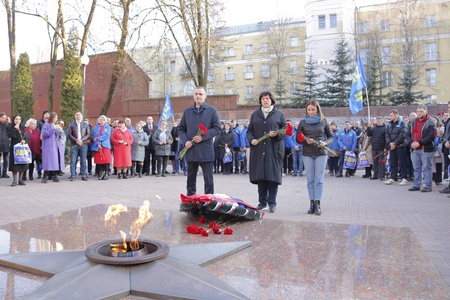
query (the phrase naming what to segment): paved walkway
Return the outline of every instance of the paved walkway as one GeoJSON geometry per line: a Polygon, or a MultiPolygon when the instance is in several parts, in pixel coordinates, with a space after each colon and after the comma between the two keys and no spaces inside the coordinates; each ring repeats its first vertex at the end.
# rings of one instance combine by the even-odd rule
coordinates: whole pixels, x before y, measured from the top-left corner
{"type": "MultiPolygon", "coordinates": [[[[434,188],[432,193],[408,192],[410,186],[387,186],[380,182],[361,178],[362,172],[358,171],[355,177],[347,178],[338,178],[326,176],[322,216],[306,215],[309,204],[306,187],[306,177],[285,176],[279,190],[277,212],[273,214],[266,213],[265,218],[279,218],[299,221],[404,227],[411,228],[427,254],[450,287],[450,199],[437,191],[444,187],[434,188]]],[[[101,203],[112,204],[121,203],[125,205],[138,207],[146,199],[150,200],[152,208],[178,210],[181,193],[185,193],[186,177],[182,175],[155,178],[155,176],[120,180],[113,176],[107,181],[98,181],[91,176],[86,183],[79,178],[73,182],[69,182],[66,169],[66,175],[62,177],[60,183],[49,182],[43,185],[39,180],[27,181],[27,186],[10,187],[11,180],[1,178],[0,183],[0,225],[101,203]]],[[[251,204],[257,205],[257,189],[255,185],[250,184],[246,175],[234,174],[227,176],[216,174],[215,179],[215,191],[243,199],[251,204]]],[[[201,174],[198,178],[198,193],[203,193],[203,182],[201,174]]]]}

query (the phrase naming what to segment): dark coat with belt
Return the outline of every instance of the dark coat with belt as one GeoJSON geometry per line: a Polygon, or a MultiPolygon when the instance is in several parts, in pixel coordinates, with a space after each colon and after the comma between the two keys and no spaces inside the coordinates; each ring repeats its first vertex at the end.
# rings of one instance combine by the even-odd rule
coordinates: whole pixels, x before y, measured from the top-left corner
{"type": "Polygon", "coordinates": [[[20,144],[23,139],[27,144],[30,140],[30,138],[28,134],[23,126],[20,126],[20,131],[16,129],[14,123],[10,123],[8,131],[8,135],[11,140],[9,152],[10,152],[9,157],[9,170],[12,172],[24,172],[28,170],[28,164],[15,164],[14,155],[14,145],[18,144],[19,142],[20,144]]]}
{"type": "Polygon", "coordinates": [[[233,151],[234,135],[232,130],[230,129],[228,132],[228,134],[224,129],[219,136],[218,152],[218,156],[220,160],[223,160],[225,152],[225,143],[229,147],[231,151],[233,151]]]}
{"type": "MultiPolygon", "coordinates": [[[[323,141],[329,146],[333,143],[334,135],[332,132],[328,123],[325,119],[316,124],[307,124],[304,119],[301,120],[297,129],[297,133],[303,132],[304,136],[312,139],[318,142],[323,141]]],[[[303,146],[303,156],[320,156],[327,155],[327,151],[321,147],[316,144],[307,144],[306,139],[302,142],[303,146]]]]}
{"type": "Polygon", "coordinates": [[[254,146],[251,144],[251,140],[258,139],[271,131],[281,130],[286,127],[285,115],[279,110],[275,108],[265,118],[263,112],[259,109],[252,113],[247,132],[247,138],[250,144],[250,182],[256,184],[262,180],[271,181],[280,184],[282,183],[282,173],[283,159],[285,150],[284,143],[285,133],[279,133],[274,137],[270,137],[260,142],[258,145],[254,146]]]}
{"type": "Polygon", "coordinates": [[[184,112],[178,127],[179,136],[183,145],[188,141],[192,140],[194,136],[198,135],[199,128],[199,124],[201,124],[207,128],[207,134],[202,136],[203,141],[197,144],[195,144],[189,149],[187,151],[184,157],[187,162],[213,162],[215,158],[214,153],[213,138],[219,134],[221,130],[221,126],[219,116],[216,108],[205,103],[203,103],[201,107],[197,108],[195,104],[187,108],[184,112]]]}

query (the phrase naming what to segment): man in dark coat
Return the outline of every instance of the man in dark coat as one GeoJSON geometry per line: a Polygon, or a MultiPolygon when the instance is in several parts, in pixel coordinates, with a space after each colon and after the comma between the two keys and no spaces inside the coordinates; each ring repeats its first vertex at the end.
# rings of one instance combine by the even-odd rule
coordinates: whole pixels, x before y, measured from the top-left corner
{"type": "Polygon", "coordinates": [[[153,117],[148,115],[146,124],[143,127],[143,131],[147,134],[149,139],[149,143],[145,148],[145,156],[144,160],[143,173],[148,176],[154,174],[152,175],[157,175],[156,168],[156,161],[155,148],[152,141],[152,137],[154,132],[158,129],[156,125],[154,124],[153,123],[153,117]],[[150,168],[151,165],[151,170],[150,168]]]}
{"type": "Polygon", "coordinates": [[[221,127],[218,113],[215,107],[208,105],[205,101],[207,97],[206,88],[199,86],[194,91],[194,98],[195,104],[187,108],[184,112],[179,125],[178,129],[180,140],[188,150],[184,156],[188,166],[187,187],[187,196],[196,194],[196,183],[198,168],[201,166],[204,179],[204,190],[205,194],[214,194],[213,170],[214,156],[213,138],[220,133],[221,127]],[[199,125],[204,126],[207,130],[205,135],[199,134],[199,125]]]}
{"type": "Polygon", "coordinates": [[[384,123],[382,117],[376,117],[376,124],[368,130],[368,136],[372,138],[371,142],[372,148],[373,164],[373,168],[374,172],[372,177],[369,179],[373,180],[377,180],[378,179],[383,180],[385,176],[385,159],[387,155],[386,134],[386,127],[384,123]]]}
{"type": "Polygon", "coordinates": [[[284,144],[285,132],[276,132],[283,129],[286,125],[286,121],[283,113],[274,107],[275,101],[271,92],[262,92],[259,98],[261,106],[259,109],[252,113],[247,132],[247,138],[251,146],[250,151],[250,171],[249,178],[251,183],[258,185],[259,203],[258,210],[265,209],[269,204],[269,212],[276,212],[276,199],[278,187],[282,182],[282,176],[283,160],[285,152],[284,144]],[[263,140],[257,141],[264,136],[268,136],[263,140]]]}
{"type": "Polygon", "coordinates": [[[2,178],[9,178],[9,175],[7,175],[8,165],[8,157],[10,145],[10,139],[8,136],[9,123],[7,119],[6,113],[2,112],[0,114],[0,155],[2,156],[3,160],[3,165],[1,170],[1,174],[0,174],[2,178]]]}
{"type": "Polygon", "coordinates": [[[391,120],[387,126],[386,133],[386,146],[389,151],[390,157],[390,178],[384,184],[390,185],[398,181],[398,174],[399,172],[402,179],[399,185],[407,185],[407,171],[406,150],[405,146],[406,130],[407,132],[406,125],[403,120],[399,116],[399,112],[395,108],[389,112],[390,121],[391,120]]]}

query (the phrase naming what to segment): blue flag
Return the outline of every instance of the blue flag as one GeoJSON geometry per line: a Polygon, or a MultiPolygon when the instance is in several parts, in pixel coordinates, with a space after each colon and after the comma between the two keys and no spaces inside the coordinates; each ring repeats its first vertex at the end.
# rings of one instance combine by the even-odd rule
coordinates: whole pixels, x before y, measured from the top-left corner
{"type": "Polygon", "coordinates": [[[362,110],[363,106],[362,90],[367,87],[366,83],[366,79],[365,75],[362,61],[360,56],[358,56],[357,63],[355,70],[353,74],[353,78],[350,95],[349,100],[349,105],[352,115],[362,110]]]}
{"type": "Polygon", "coordinates": [[[166,120],[173,116],[173,112],[169,94],[167,93],[166,92],[166,97],[164,105],[162,111],[161,115],[158,122],[158,128],[160,125],[161,120],[166,120]]]}

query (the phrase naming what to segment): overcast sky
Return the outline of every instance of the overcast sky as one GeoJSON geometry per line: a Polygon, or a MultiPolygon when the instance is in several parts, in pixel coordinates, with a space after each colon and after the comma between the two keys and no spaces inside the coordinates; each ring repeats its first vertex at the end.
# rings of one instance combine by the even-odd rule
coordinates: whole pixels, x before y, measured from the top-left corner
{"type": "MultiPolygon", "coordinates": [[[[228,26],[240,25],[272,20],[280,18],[298,18],[304,16],[304,0],[224,0],[226,10],[223,16],[226,21],[228,26]]],[[[16,23],[18,26],[16,34],[16,41],[17,47],[16,51],[17,59],[21,53],[26,52],[29,54],[31,63],[46,61],[48,60],[48,54],[42,54],[47,52],[49,48],[49,42],[46,25],[43,21],[35,17],[25,16],[17,13],[16,18],[16,23]]],[[[5,19],[4,7],[0,12],[2,16],[0,24],[0,70],[4,70],[9,69],[9,56],[6,17],[5,19]]],[[[373,3],[387,0],[356,0],[357,4],[373,3]]]]}

